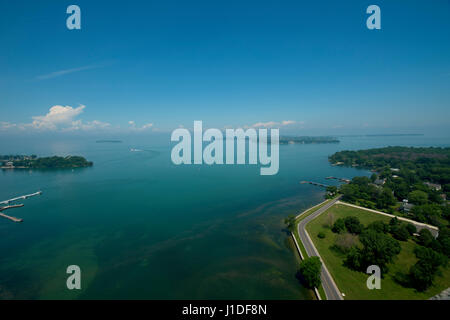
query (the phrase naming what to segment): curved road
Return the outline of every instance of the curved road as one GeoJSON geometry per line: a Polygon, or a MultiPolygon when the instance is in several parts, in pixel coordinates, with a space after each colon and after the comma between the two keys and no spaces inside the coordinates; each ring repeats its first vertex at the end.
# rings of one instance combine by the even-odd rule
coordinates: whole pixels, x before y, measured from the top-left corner
{"type": "Polygon", "coordinates": [[[306,250],[308,256],[318,256],[322,262],[321,282],[327,298],[327,300],[343,300],[342,296],[331,275],[327,269],[323,261],[314,245],[305,228],[306,224],[321,214],[337,202],[341,197],[341,195],[331,201],[308,216],[304,219],[299,222],[298,227],[298,232],[300,239],[304,246],[306,250]]]}

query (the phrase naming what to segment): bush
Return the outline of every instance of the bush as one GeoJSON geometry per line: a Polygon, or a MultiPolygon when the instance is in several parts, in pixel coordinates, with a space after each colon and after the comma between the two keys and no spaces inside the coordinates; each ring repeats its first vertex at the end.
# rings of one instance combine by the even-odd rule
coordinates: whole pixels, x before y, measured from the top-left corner
{"type": "Polygon", "coordinates": [[[323,232],[319,232],[318,235],[318,237],[322,239],[325,238],[325,233],[323,232]]]}
{"type": "Polygon", "coordinates": [[[343,233],[345,230],[345,224],[344,219],[340,218],[338,219],[337,219],[332,228],[332,231],[336,233],[343,233]]]}
{"type": "Polygon", "coordinates": [[[363,226],[360,222],[358,218],[353,216],[349,216],[344,219],[345,226],[348,232],[355,234],[359,234],[362,232],[363,226]]]}

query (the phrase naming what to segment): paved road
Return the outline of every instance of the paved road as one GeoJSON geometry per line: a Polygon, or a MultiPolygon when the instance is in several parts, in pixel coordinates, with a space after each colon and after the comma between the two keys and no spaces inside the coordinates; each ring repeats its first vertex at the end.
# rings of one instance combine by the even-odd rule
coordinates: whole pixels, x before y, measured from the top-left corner
{"type": "Polygon", "coordinates": [[[306,231],[305,227],[307,223],[314,219],[325,211],[333,205],[339,200],[341,196],[339,196],[328,203],[304,219],[299,222],[298,227],[298,233],[301,241],[307,252],[308,256],[318,256],[322,261],[322,268],[321,277],[322,285],[326,295],[327,300],[343,300],[342,296],[324,263],[313,243],[306,231]]]}

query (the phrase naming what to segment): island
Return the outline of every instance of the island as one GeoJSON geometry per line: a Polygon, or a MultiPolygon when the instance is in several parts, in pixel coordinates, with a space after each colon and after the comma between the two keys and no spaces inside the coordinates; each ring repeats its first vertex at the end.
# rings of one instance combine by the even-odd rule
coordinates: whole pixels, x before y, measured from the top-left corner
{"type": "Polygon", "coordinates": [[[328,136],[281,136],[279,142],[280,145],[291,144],[314,144],[333,143],[338,143],[340,142],[337,138],[328,136]]]}
{"type": "Polygon", "coordinates": [[[96,143],[122,143],[122,141],[120,140],[97,140],[96,143]]]}
{"type": "Polygon", "coordinates": [[[35,155],[26,156],[28,155],[0,155],[0,168],[5,169],[54,169],[77,168],[89,167],[93,166],[93,162],[87,161],[84,157],[78,156],[70,156],[62,157],[58,156],[44,157],[38,157],[35,155]]]}

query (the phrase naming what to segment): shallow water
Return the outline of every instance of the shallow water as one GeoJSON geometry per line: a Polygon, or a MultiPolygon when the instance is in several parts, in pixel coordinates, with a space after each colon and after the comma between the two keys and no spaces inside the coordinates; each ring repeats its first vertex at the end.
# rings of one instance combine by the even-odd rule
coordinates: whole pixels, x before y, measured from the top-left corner
{"type": "Polygon", "coordinates": [[[41,190],[44,194],[23,201],[25,207],[4,212],[25,219],[21,224],[0,219],[0,299],[30,298],[35,299],[59,298],[166,299],[311,299],[311,293],[300,285],[295,277],[297,261],[283,228],[283,219],[289,214],[297,213],[323,200],[323,189],[298,183],[303,179],[330,184],[326,176],[351,177],[370,173],[353,168],[332,167],[327,160],[328,155],[340,150],[378,147],[391,145],[448,146],[450,139],[422,136],[391,137],[342,137],[340,144],[280,145],[280,172],[274,176],[259,176],[259,166],[176,166],[171,163],[169,138],[125,137],[122,143],[94,143],[99,139],[83,137],[67,139],[48,138],[44,141],[30,138],[0,140],[0,154],[81,155],[94,162],[94,167],[74,170],[18,171],[0,171],[0,200],[41,190]],[[82,289],[71,291],[66,288],[66,267],[75,264],[82,269],[82,289]],[[143,151],[130,153],[131,148],[143,151]]]}

